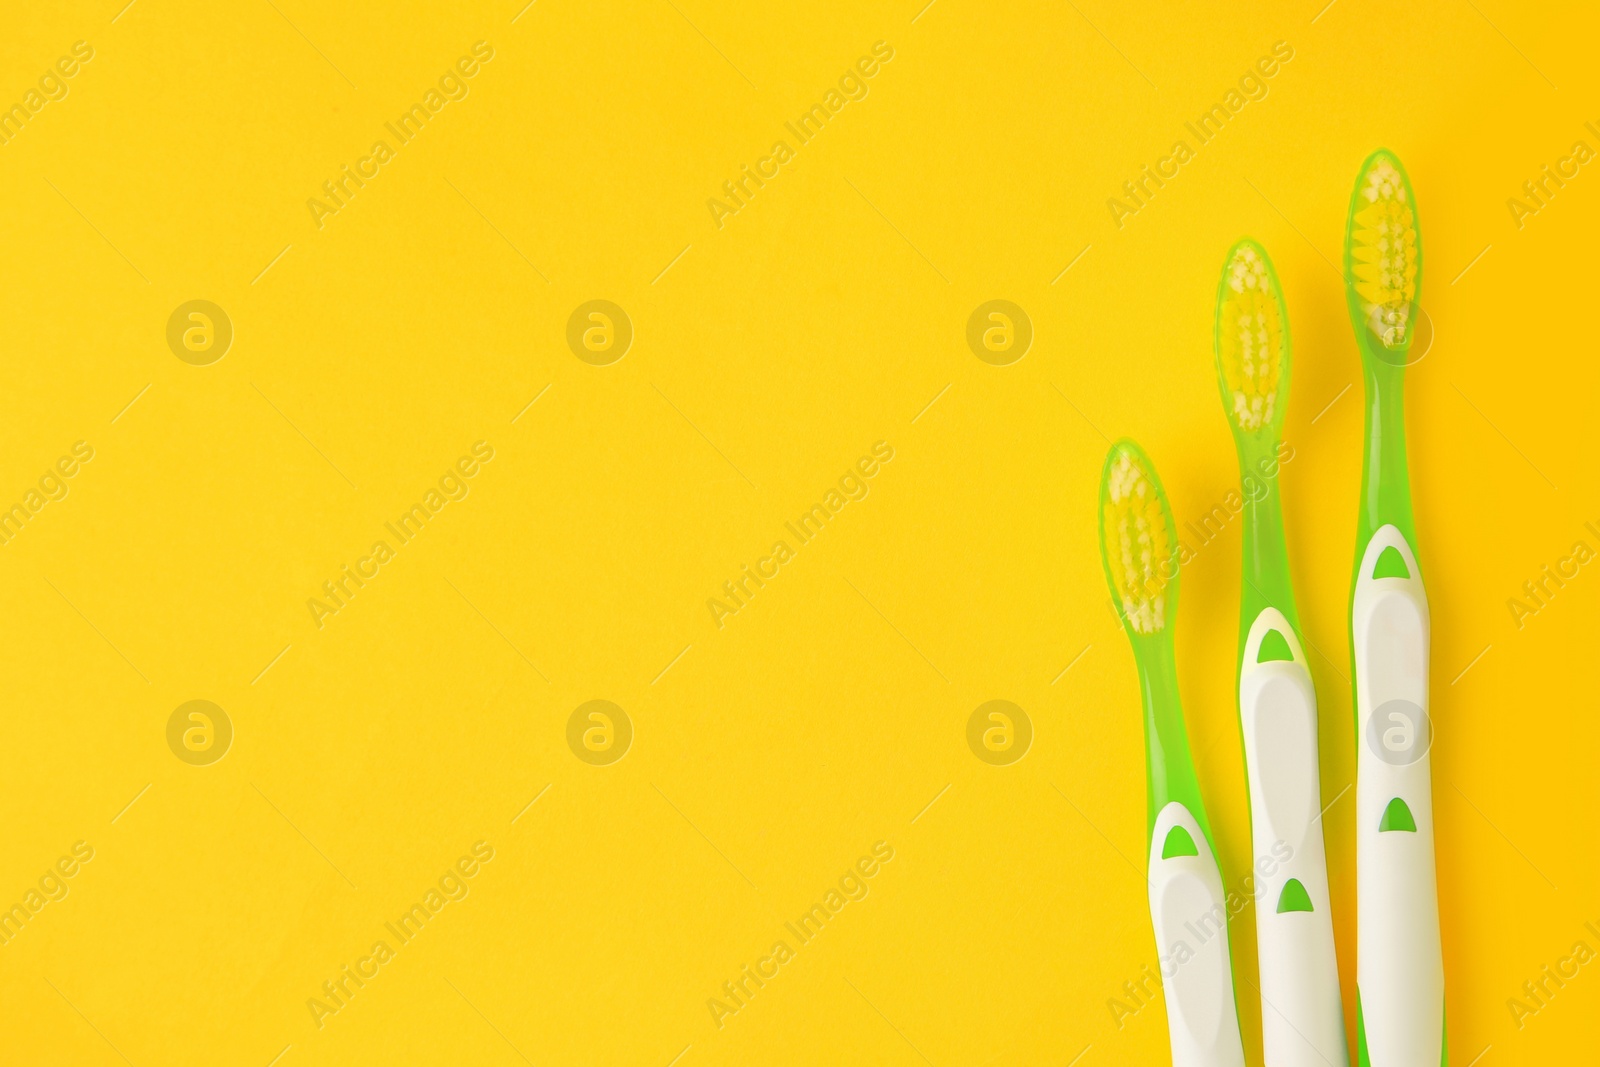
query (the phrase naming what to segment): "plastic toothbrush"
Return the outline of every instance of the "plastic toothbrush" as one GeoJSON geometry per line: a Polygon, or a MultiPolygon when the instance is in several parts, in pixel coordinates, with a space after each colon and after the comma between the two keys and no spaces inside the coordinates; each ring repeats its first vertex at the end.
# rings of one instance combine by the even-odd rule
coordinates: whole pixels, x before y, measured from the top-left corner
{"type": "Polygon", "coordinates": [[[1214,342],[1221,395],[1235,439],[1245,497],[1238,686],[1237,692],[1248,779],[1256,882],[1258,949],[1265,1062],[1272,1067],[1346,1067],[1349,1063],[1337,969],[1321,822],[1316,695],[1298,625],[1285,541],[1279,489],[1280,441],[1290,383],[1291,349],[1286,312],[1276,275],[1262,246],[1246,238],[1229,251],[1218,290],[1214,342]]]}
{"type": "Polygon", "coordinates": [[[1141,683],[1147,764],[1149,906],[1163,975],[1172,1059],[1174,1067],[1243,1067],[1244,1059],[1235,1001],[1223,886],[1188,744],[1175,672],[1173,631],[1178,593],[1178,545],[1170,510],[1149,458],[1130,440],[1112,446],[1103,469],[1099,503],[1101,552],[1112,595],[1133,649],[1141,683]]]}
{"type": "Polygon", "coordinates": [[[1366,394],[1365,455],[1351,605],[1351,626],[1357,735],[1358,983],[1358,1056],[1361,1067],[1417,1067],[1448,1063],[1430,765],[1429,674],[1430,614],[1416,555],[1404,434],[1403,383],[1414,335],[1422,256],[1414,199],[1405,172],[1390,151],[1378,150],[1363,163],[1349,209],[1344,258],[1348,305],[1363,363],[1366,394]]]}

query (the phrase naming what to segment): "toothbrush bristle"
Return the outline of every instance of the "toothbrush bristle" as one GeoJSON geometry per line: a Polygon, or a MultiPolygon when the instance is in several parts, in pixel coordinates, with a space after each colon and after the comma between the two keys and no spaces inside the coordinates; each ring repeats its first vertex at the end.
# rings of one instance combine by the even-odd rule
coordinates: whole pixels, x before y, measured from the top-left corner
{"type": "Polygon", "coordinates": [[[1285,329],[1275,279],[1263,249],[1248,240],[1237,246],[1225,270],[1217,331],[1219,365],[1228,393],[1229,415],[1245,432],[1254,432],[1274,421],[1282,372],[1285,329]]]}
{"type": "Polygon", "coordinates": [[[1134,449],[1120,444],[1114,447],[1107,466],[1102,506],[1103,542],[1107,565],[1118,606],[1134,633],[1155,634],[1165,627],[1169,585],[1175,575],[1176,563],[1170,526],[1158,484],[1144,457],[1134,449]]]}
{"type": "Polygon", "coordinates": [[[1365,204],[1356,210],[1350,237],[1350,257],[1355,291],[1359,294],[1368,327],[1384,347],[1392,350],[1406,347],[1411,340],[1419,261],[1416,218],[1403,172],[1394,158],[1380,153],[1361,178],[1357,194],[1365,204]]]}

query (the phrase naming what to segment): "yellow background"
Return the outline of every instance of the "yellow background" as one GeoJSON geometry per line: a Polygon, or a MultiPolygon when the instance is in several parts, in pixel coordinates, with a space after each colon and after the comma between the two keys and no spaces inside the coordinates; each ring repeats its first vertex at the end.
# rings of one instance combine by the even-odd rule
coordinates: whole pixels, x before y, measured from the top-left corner
{"type": "MultiPolygon", "coordinates": [[[[96,455],[0,553],[5,724],[0,780],[0,905],[17,901],[79,839],[96,854],[0,953],[1,1061],[88,1064],[609,1063],[1158,1064],[1168,1057],[1160,1003],[1117,1025],[1106,1003],[1155,959],[1143,884],[1144,765],[1133,660],[1107,606],[1092,517],[1106,438],[1134,435],[1157,461],[1181,525],[1221,502],[1238,477],[1211,370],[1211,304],[1224,250],[1243,233],[1266,243],[1286,288],[1296,351],[1284,484],[1295,577],[1322,705],[1323,794],[1347,1014],[1354,1004],[1353,754],[1346,615],[1360,462],[1361,386],[1336,263],[1356,166],[1382,144],[1406,162],[1420,206],[1434,347],[1407,377],[1417,521],[1433,610],[1434,769],[1450,1046],[1458,1064],[1570,1064],[1595,1055],[1600,982],[1591,965],[1519,1029],[1505,1003],[1598,922],[1593,661],[1600,585],[1592,564],[1519,629],[1505,603],[1600,521],[1592,287],[1600,192],[1592,163],[1519,230],[1505,202],[1600,120],[1592,10],[1502,2],[1116,5],[1101,0],[770,5],[680,1],[402,4],[107,2],[10,6],[0,47],[0,103],[20,98],[79,39],[95,56],[0,153],[0,503],[10,506],[79,439],[96,455]],[[719,630],[705,604],[880,439],[896,452],[856,501],[719,630]],[[480,439],[496,457],[348,606],[317,629],[305,604],[480,439]],[[496,50],[469,86],[320,230],[305,205],[479,39],[496,50]],[[825,931],[719,1030],[705,1005],[880,839],[896,854],[825,931]],[[496,858],[345,1007],[318,1029],[306,1004],[479,839],[496,858]],[[1268,87],[1120,230],[1105,203],[1280,40],[1295,50],[1268,87]],[[719,230],[705,202],[753,163],[878,40],[895,54],[827,128],[719,230]],[[967,315],[991,297],[1021,304],[1037,334],[1025,359],[990,367],[966,348],[967,315]],[[587,366],[564,342],[571,310],[598,297],[626,308],[636,339],[620,363],[587,366]],[[589,767],[566,747],[567,716],[593,697],[624,707],[636,736],[620,763],[589,767]],[[989,767],[966,747],[967,716],[990,698],[1024,707],[1036,736],[1020,763],[989,767]],[[220,704],[237,734],[220,763],[186,766],[165,743],[172,709],[195,698],[220,704]],[[191,367],[166,347],[168,315],[196,297],[224,307],[236,336],[221,362],[191,367]]],[[[1184,569],[1178,653],[1193,746],[1230,887],[1250,861],[1234,697],[1238,522],[1184,569]]],[[[1260,1061],[1252,915],[1231,928],[1247,1048],[1260,1061]]]]}

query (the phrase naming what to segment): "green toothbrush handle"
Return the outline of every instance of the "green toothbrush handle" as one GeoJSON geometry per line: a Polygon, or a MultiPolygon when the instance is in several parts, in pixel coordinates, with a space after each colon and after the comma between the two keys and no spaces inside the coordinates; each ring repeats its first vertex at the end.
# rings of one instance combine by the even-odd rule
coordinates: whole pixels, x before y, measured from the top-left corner
{"type": "Polygon", "coordinates": [[[1393,525],[1410,545],[1416,543],[1413,521],[1404,421],[1404,367],[1386,362],[1388,355],[1368,353],[1363,359],[1367,402],[1365,417],[1365,457],[1357,535],[1358,553],[1363,553],[1376,532],[1385,525],[1393,525]]]}
{"type": "Polygon", "coordinates": [[[1244,506],[1240,649],[1242,653],[1251,625],[1263,610],[1271,607],[1282,613],[1293,627],[1299,627],[1290,575],[1275,454],[1257,453],[1252,463],[1249,453],[1242,453],[1242,464],[1262,473],[1247,473],[1243,480],[1244,506]]]}
{"type": "Polygon", "coordinates": [[[1245,494],[1238,697],[1251,810],[1264,1055],[1271,1067],[1345,1067],[1349,1063],[1331,914],[1322,827],[1316,695],[1297,624],[1277,480],[1277,453],[1260,443],[1240,441],[1245,494]]]}
{"type": "Polygon", "coordinates": [[[1194,815],[1202,832],[1209,838],[1210,830],[1188,741],[1178,687],[1171,634],[1136,636],[1134,641],[1141,686],[1146,742],[1147,780],[1147,815],[1149,831],[1153,836],[1158,814],[1171,803],[1180,803],[1194,815]]]}

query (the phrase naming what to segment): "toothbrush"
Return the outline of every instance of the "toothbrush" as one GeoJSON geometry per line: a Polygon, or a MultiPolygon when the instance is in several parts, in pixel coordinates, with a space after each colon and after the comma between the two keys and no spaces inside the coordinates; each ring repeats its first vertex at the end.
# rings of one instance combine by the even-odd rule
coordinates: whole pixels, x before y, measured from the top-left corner
{"type": "Polygon", "coordinates": [[[1245,238],[1229,251],[1218,289],[1214,341],[1219,384],[1235,440],[1245,495],[1238,687],[1237,692],[1248,779],[1256,883],[1258,947],[1265,1061],[1273,1067],[1347,1067],[1349,1062],[1339,985],[1321,824],[1316,696],[1298,626],[1285,542],[1278,481],[1279,445],[1290,382],[1291,344],[1281,291],[1269,258],[1259,244],[1245,238]]]}
{"type": "Polygon", "coordinates": [[[1413,195],[1398,159],[1381,149],[1363,163],[1348,213],[1344,260],[1348,305],[1362,359],[1367,400],[1364,467],[1351,606],[1351,626],[1358,756],[1356,797],[1359,912],[1357,984],[1358,1056],[1361,1067],[1409,1067],[1447,1063],[1442,965],[1429,752],[1428,681],[1430,614],[1416,555],[1404,435],[1403,378],[1410,351],[1421,272],[1421,246],[1413,195]]]}
{"type": "Polygon", "coordinates": [[[1178,545],[1170,509],[1150,460],[1136,444],[1125,439],[1112,446],[1103,469],[1099,503],[1101,555],[1112,595],[1133,649],[1141,681],[1147,765],[1149,907],[1161,961],[1173,1067],[1244,1067],[1234,991],[1223,885],[1188,743],[1176,678],[1173,634],[1178,594],[1178,545]]]}

